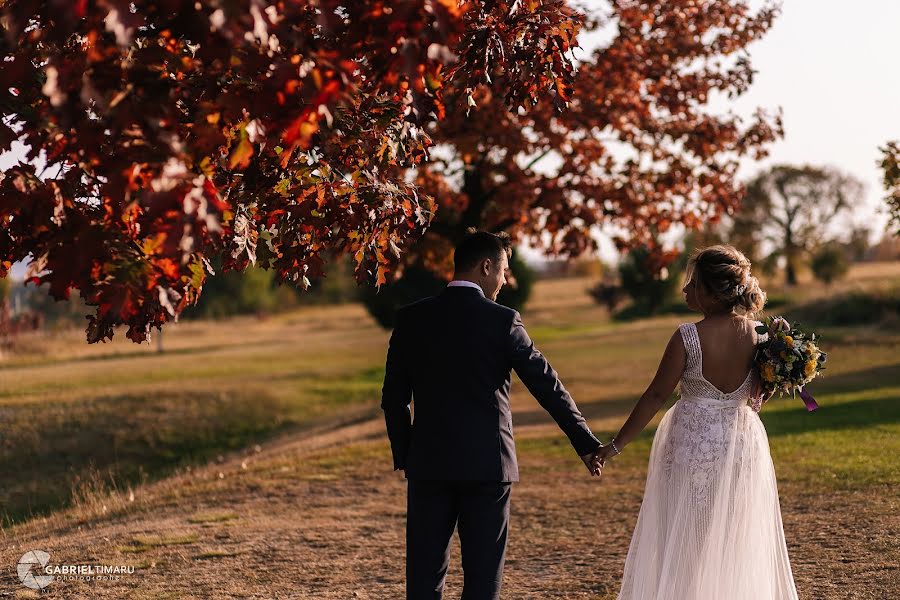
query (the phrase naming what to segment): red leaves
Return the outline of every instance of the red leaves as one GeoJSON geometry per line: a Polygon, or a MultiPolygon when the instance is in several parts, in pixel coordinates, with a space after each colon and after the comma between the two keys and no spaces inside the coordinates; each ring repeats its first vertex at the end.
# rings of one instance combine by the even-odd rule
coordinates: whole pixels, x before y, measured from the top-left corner
{"type": "Polygon", "coordinates": [[[90,342],[109,338],[117,325],[128,325],[128,338],[139,341],[195,301],[209,272],[207,258],[221,256],[226,270],[254,262],[277,271],[279,279],[305,287],[330,252],[353,255],[359,281],[386,282],[400,257],[445,270],[454,233],[470,225],[504,229],[556,252],[580,252],[592,247],[591,228],[605,222],[634,231],[633,239],[696,214],[699,219],[735,202],[733,154],[759,151],[779,130],[763,117],[749,127],[708,116],[698,109],[713,89],[742,91],[751,72],[744,63],[727,72],[709,65],[699,74],[686,67],[742,47],[766,31],[769,16],[749,17],[727,2],[711,2],[707,12],[697,13],[689,0],[661,4],[615,3],[621,34],[576,71],[570,56],[581,19],[562,0],[474,2],[443,0],[285,2],[264,7],[255,1],[180,3],[115,0],[76,3],[61,12],[58,4],[13,0],[2,7],[3,38],[0,149],[18,138],[29,147],[30,161],[44,152],[50,165],[40,178],[29,165],[11,168],[0,183],[0,272],[29,256],[46,257],[46,271],[39,275],[60,297],[75,288],[96,311],[87,327],[90,342]],[[558,151],[562,166],[554,176],[542,175],[525,162],[558,151]],[[425,162],[434,137],[466,158],[462,167],[437,155],[425,162]],[[610,138],[631,148],[638,160],[617,161],[605,145],[610,138]],[[413,245],[432,223],[437,203],[445,214],[420,248],[413,245]],[[720,32],[711,49],[693,39],[691,32],[720,32]],[[418,166],[417,179],[437,201],[408,183],[404,169],[418,166]],[[467,90],[479,105],[469,112],[467,90]]]}
{"type": "Polygon", "coordinates": [[[229,157],[228,168],[233,169],[242,170],[248,166],[253,153],[253,146],[250,142],[246,134],[242,133],[238,143],[234,147],[229,157]]]}
{"type": "Polygon", "coordinates": [[[41,257],[41,272],[34,275],[61,298],[75,288],[96,311],[88,326],[88,341],[108,339],[117,325],[128,325],[128,337],[138,342],[197,298],[209,270],[207,257],[222,256],[226,268],[241,268],[252,261],[277,270],[280,278],[306,287],[308,275],[320,275],[323,253],[341,251],[355,255],[359,280],[383,282],[409,239],[419,236],[430,221],[434,205],[404,182],[385,177],[384,171],[421,162],[431,141],[422,128],[443,114],[441,69],[453,61],[465,27],[456,3],[415,0],[388,3],[294,2],[263,7],[249,0],[227,3],[158,3],[114,0],[76,4],[60,14],[57,4],[19,0],[3,5],[4,59],[0,71],[8,90],[1,90],[4,123],[0,129],[0,147],[6,148],[19,136],[30,148],[29,161],[44,152],[51,165],[41,180],[30,166],[11,169],[0,184],[0,270],[31,256],[41,257]]]}
{"type": "MultiPolygon", "coordinates": [[[[515,239],[555,255],[573,256],[595,248],[598,236],[611,237],[622,250],[647,244],[655,256],[651,264],[658,268],[675,255],[655,242],[660,233],[678,226],[699,229],[739,205],[744,191],[736,176],[740,157],[762,158],[770,142],[781,135],[781,117],[760,111],[746,122],[708,107],[712,92],[737,96],[748,89],[753,73],[745,47],[766,32],[776,13],[770,5],[753,15],[741,4],[718,0],[700,6],[691,0],[674,1],[613,3],[609,14],[588,15],[588,24],[615,23],[617,32],[608,43],[586,57],[570,78],[563,69],[554,66],[555,79],[532,78],[555,86],[556,95],[533,106],[527,113],[506,111],[508,79],[490,78],[472,92],[477,108],[466,107],[467,86],[451,79],[445,89],[449,114],[432,132],[436,142],[449,149],[416,170],[417,183],[442,206],[428,235],[407,253],[409,260],[444,270],[449,266],[440,258],[468,226],[509,231],[515,239]],[[724,54],[737,53],[734,61],[724,54]],[[558,111],[569,100],[567,110],[558,111]]],[[[538,27],[530,34],[560,51],[569,44],[564,19],[548,20],[561,30],[557,40],[525,12],[521,26],[514,19],[496,27],[487,24],[471,29],[472,41],[488,39],[499,28],[538,27]]],[[[486,74],[490,64],[483,50],[463,57],[486,74]]],[[[535,3],[521,2],[522,10],[544,10],[535,3]]],[[[516,63],[519,69],[537,68],[527,61],[516,63]]]]}
{"type": "Polygon", "coordinates": [[[538,2],[524,2],[516,0],[512,2],[470,2],[464,18],[467,25],[467,31],[461,46],[460,59],[450,72],[450,77],[458,80],[460,87],[473,88],[478,84],[495,85],[504,91],[504,103],[514,111],[520,107],[530,108],[546,95],[550,96],[557,110],[562,110],[570,99],[575,67],[566,52],[577,46],[576,36],[582,19],[561,0],[538,2]]]}
{"type": "Polygon", "coordinates": [[[310,111],[298,116],[284,132],[281,139],[290,147],[290,153],[296,148],[306,149],[312,146],[312,136],[318,131],[318,119],[316,114],[310,111]]]}

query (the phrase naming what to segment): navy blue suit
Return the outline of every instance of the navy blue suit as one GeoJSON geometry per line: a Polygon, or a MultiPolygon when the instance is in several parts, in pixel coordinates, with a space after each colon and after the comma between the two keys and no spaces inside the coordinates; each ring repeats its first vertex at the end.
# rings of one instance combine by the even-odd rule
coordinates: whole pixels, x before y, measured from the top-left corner
{"type": "Polygon", "coordinates": [[[409,483],[407,535],[407,598],[414,600],[440,598],[448,565],[450,538],[455,527],[459,526],[465,582],[463,599],[499,598],[508,526],[510,484],[519,480],[509,399],[512,369],[564,432],[579,455],[591,453],[601,446],[553,369],[529,338],[518,312],[487,299],[477,288],[449,287],[440,294],[400,309],[388,351],[382,402],[395,468],[404,470],[409,483]]]}

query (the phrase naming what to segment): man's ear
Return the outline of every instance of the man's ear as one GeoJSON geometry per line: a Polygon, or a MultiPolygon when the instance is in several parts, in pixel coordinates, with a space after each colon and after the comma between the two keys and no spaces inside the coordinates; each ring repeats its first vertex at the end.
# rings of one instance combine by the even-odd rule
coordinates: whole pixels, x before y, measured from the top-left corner
{"type": "Polygon", "coordinates": [[[486,276],[490,274],[492,265],[492,262],[490,258],[486,258],[488,259],[483,260],[481,264],[481,275],[486,276]]]}

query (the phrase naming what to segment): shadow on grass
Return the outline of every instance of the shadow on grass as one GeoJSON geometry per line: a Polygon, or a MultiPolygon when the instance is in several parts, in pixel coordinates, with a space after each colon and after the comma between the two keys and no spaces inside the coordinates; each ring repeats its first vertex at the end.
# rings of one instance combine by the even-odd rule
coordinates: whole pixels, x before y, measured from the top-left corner
{"type": "Polygon", "coordinates": [[[6,404],[0,407],[0,420],[4,427],[0,434],[0,527],[21,522],[71,504],[83,493],[114,489],[124,490],[139,483],[161,479],[183,467],[208,463],[219,455],[289,432],[296,432],[352,413],[375,400],[375,390],[384,374],[379,366],[333,378],[302,376],[292,385],[267,391],[245,387],[238,389],[225,388],[203,392],[157,392],[101,397],[81,401],[52,404],[6,404]]]}
{"type": "MultiPolygon", "coordinates": [[[[587,420],[600,419],[619,416],[626,416],[636,403],[637,397],[631,395],[592,402],[577,402],[578,407],[582,414],[587,420]]],[[[544,409],[539,406],[535,400],[533,409],[513,411],[513,423],[514,427],[549,424],[553,424],[553,419],[544,409]]]]}
{"type": "Polygon", "coordinates": [[[165,476],[179,467],[206,462],[218,454],[245,446],[252,441],[274,433],[287,424],[282,416],[284,411],[277,401],[257,394],[250,398],[231,391],[201,393],[118,396],[49,406],[20,405],[3,407],[7,429],[0,443],[0,524],[6,525],[25,520],[69,504],[84,485],[124,489],[128,486],[165,476]]]}
{"type": "MultiPolygon", "coordinates": [[[[868,426],[878,422],[891,423],[900,421],[900,397],[892,397],[853,401],[824,406],[818,411],[811,414],[806,411],[799,399],[793,401],[788,397],[774,399],[768,409],[790,402],[796,403],[797,409],[762,410],[761,416],[768,430],[779,431],[790,433],[821,428],[837,429],[868,426]]],[[[878,396],[881,390],[897,387],[900,383],[900,368],[896,365],[887,365],[819,379],[811,392],[824,397],[843,394],[856,393],[878,396]]],[[[578,402],[578,406],[585,418],[589,420],[621,416],[624,420],[638,400],[637,396],[629,395],[590,402],[578,402]]],[[[515,426],[553,424],[552,417],[534,401],[534,408],[514,411],[513,418],[515,426]]],[[[668,410],[674,403],[674,395],[661,411],[668,410]]]]}
{"type": "Polygon", "coordinates": [[[872,391],[888,387],[895,387],[900,385],[900,364],[887,365],[849,372],[834,376],[826,375],[814,382],[809,390],[814,393],[840,394],[849,392],[872,391]]]}
{"type": "Polygon", "coordinates": [[[761,414],[768,436],[773,437],[813,432],[846,430],[851,429],[864,429],[874,426],[900,423],[900,396],[892,395],[884,397],[866,399],[822,405],[817,411],[810,413],[801,405],[797,408],[767,412],[764,408],[761,414]]]}
{"type": "MultiPolygon", "coordinates": [[[[71,364],[123,360],[157,358],[164,358],[168,356],[175,356],[210,353],[229,349],[230,346],[219,344],[206,345],[169,349],[161,353],[154,350],[128,351],[54,359],[41,357],[39,361],[29,362],[12,362],[0,365],[0,370],[18,370],[36,367],[45,368],[49,366],[60,366],[71,364]]],[[[283,341],[278,339],[264,340],[240,343],[241,352],[253,347],[271,347],[283,341]]]]}

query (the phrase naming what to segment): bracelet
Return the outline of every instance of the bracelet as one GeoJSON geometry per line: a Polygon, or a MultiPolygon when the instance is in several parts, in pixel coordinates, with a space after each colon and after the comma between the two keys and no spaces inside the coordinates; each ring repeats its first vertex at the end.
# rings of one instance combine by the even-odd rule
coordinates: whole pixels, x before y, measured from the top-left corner
{"type": "Polygon", "coordinates": [[[615,443],[614,439],[609,442],[610,447],[611,446],[615,453],[613,456],[619,455],[621,452],[618,448],[615,443]]]}

